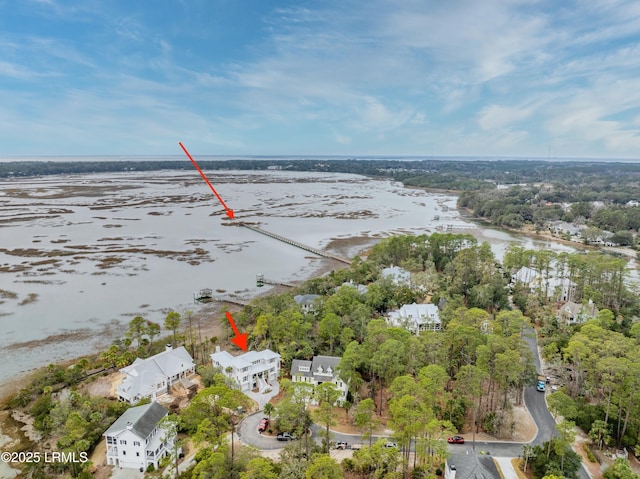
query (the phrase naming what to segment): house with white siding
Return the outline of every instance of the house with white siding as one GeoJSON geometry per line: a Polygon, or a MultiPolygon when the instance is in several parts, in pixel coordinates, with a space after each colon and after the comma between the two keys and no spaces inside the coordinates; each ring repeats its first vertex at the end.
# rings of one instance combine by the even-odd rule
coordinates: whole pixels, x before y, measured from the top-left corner
{"type": "Polygon", "coordinates": [[[220,347],[216,347],[216,352],[211,354],[211,358],[213,366],[221,369],[222,374],[233,380],[240,390],[244,391],[259,390],[259,392],[265,392],[271,389],[271,382],[276,381],[280,372],[281,356],[269,349],[258,351],[250,351],[237,356],[232,356],[229,352],[220,350],[220,347]]]}
{"type": "Polygon", "coordinates": [[[316,294],[306,294],[302,295],[298,295],[294,296],[294,300],[299,306],[303,312],[308,313],[314,313],[316,310],[316,300],[321,296],[316,294]]]}
{"type": "Polygon", "coordinates": [[[595,318],[599,311],[591,299],[585,304],[579,304],[572,301],[568,301],[559,308],[557,313],[557,317],[560,322],[567,324],[580,324],[585,322],[588,320],[595,318]]]}
{"type": "Polygon", "coordinates": [[[335,404],[339,404],[347,400],[348,384],[339,375],[338,368],[341,358],[330,356],[314,356],[311,361],[307,360],[294,359],[292,362],[291,371],[292,382],[303,382],[317,386],[325,382],[332,382],[341,394],[335,404]]]}
{"type": "Polygon", "coordinates": [[[387,316],[387,323],[392,326],[397,327],[402,327],[417,335],[423,331],[440,331],[442,326],[439,316],[439,311],[437,306],[433,304],[419,304],[413,303],[403,305],[400,309],[389,312],[387,316]]]}
{"type": "Polygon", "coordinates": [[[390,279],[394,284],[399,285],[410,285],[410,278],[411,274],[406,270],[402,268],[395,266],[390,266],[392,267],[384,268],[381,272],[381,277],[384,279],[390,279]]]}
{"type": "Polygon", "coordinates": [[[527,287],[532,294],[540,292],[544,294],[548,300],[557,301],[569,301],[573,299],[576,290],[577,284],[568,278],[560,278],[552,276],[545,277],[535,269],[524,266],[511,275],[511,285],[521,284],[527,287]]]}
{"type": "Polygon", "coordinates": [[[156,469],[161,458],[171,453],[174,443],[175,437],[167,437],[167,433],[159,426],[160,422],[169,413],[166,409],[155,401],[145,405],[133,407],[124,412],[104,433],[106,444],[106,454],[107,464],[123,468],[137,469],[141,472],[145,471],[151,464],[156,469]]]}
{"type": "Polygon", "coordinates": [[[144,398],[167,393],[174,384],[195,374],[195,362],[183,346],[175,349],[167,345],[166,350],[154,356],[144,359],[137,358],[132,364],[120,370],[122,381],[117,387],[118,398],[129,403],[135,403],[144,398]]]}

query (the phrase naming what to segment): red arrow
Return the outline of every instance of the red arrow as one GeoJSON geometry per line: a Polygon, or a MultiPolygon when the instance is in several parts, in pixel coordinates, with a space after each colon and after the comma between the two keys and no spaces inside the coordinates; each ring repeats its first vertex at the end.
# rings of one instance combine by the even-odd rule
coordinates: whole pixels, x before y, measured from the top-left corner
{"type": "Polygon", "coordinates": [[[210,188],[225,209],[227,215],[230,219],[234,219],[234,211],[228,207],[210,182],[206,176],[181,142],[179,142],[180,147],[181,147],[187,156],[191,161],[206,183],[210,188]]]}
{"type": "Polygon", "coordinates": [[[240,334],[237,328],[230,312],[226,311],[226,316],[236,337],[232,338],[231,341],[244,351],[247,351],[247,333],[240,334]]]}

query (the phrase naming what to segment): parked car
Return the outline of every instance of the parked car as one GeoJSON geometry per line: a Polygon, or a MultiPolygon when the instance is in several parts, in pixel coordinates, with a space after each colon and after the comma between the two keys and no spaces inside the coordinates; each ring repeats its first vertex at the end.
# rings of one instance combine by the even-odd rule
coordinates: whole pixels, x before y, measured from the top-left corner
{"type": "Polygon", "coordinates": [[[339,441],[335,443],[335,448],[338,449],[345,450],[343,449],[348,449],[348,443],[344,441],[339,441]]]}
{"type": "Polygon", "coordinates": [[[350,446],[351,450],[360,450],[362,448],[362,444],[360,443],[355,443],[350,446]]]}
{"type": "Polygon", "coordinates": [[[395,448],[397,449],[398,447],[396,442],[388,441],[387,441],[385,445],[386,448],[395,448]]]}
{"type": "Polygon", "coordinates": [[[260,422],[258,426],[258,432],[262,433],[263,432],[266,430],[269,424],[269,422],[268,418],[263,418],[260,422]]]}
{"type": "Polygon", "coordinates": [[[466,442],[465,441],[464,437],[457,435],[450,437],[447,440],[448,443],[453,444],[463,444],[466,442]]]}
{"type": "Polygon", "coordinates": [[[279,433],[277,436],[277,440],[280,441],[287,441],[294,440],[295,438],[295,436],[290,433],[286,432],[282,432],[284,433],[279,433]]]}

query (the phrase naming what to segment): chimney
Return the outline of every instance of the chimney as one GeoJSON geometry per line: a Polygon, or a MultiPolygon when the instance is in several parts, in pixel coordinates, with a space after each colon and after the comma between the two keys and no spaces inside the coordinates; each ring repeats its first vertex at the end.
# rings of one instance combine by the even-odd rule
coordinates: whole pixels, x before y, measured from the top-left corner
{"type": "Polygon", "coordinates": [[[171,351],[172,349],[172,345],[170,344],[166,344],[165,347],[165,351],[171,351]]]}
{"type": "Polygon", "coordinates": [[[216,353],[220,353],[221,352],[220,347],[221,346],[216,346],[216,353]]]}

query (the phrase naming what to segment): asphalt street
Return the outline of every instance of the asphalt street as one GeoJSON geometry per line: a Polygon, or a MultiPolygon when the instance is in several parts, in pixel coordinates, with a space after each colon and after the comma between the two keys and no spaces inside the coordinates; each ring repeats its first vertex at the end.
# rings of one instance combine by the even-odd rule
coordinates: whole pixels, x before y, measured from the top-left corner
{"type": "MultiPolygon", "coordinates": [[[[538,392],[534,385],[525,389],[524,398],[525,404],[538,428],[538,432],[535,438],[529,444],[539,445],[549,440],[552,434],[556,435],[555,422],[546,405],[545,397],[546,393],[538,392]]],[[[466,443],[462,445],[456,444],[448,445],[452,453],[467,453],[487,454],[500,457],[518,457],[522,455],[522,446],[527,443],[507,442],[495,442],[477,441],[473,443],[468,436],[466,443]]],[[[265,450],[271,450],[283,448],[288,443],[279,441],[275,438],[261,434],[257,430],[260,419],[265,416],[261,411],[244,419],[237,429],[239,437],[243,443],[265,450]]],[[[361,436],[336,432],[332,432],[332,442],[345,441],[350,445],[356,443],[363,443],[368,444],[368,440],[362,441],[361,436]]],[[[534,331],[532,329],[527,332],[525,339],[531,348],[538,371],[542,370],[534,331]]],[[[311,437],[318,442],[320,441],[320,426],[313,424],[311,437]]],[[[580,468],[580,478],[589,479],[589,475],[584,468],[580,468]]],[[[373,442],[380,438],[391,439],[387,436],[373,436],[373,442]]]]}

